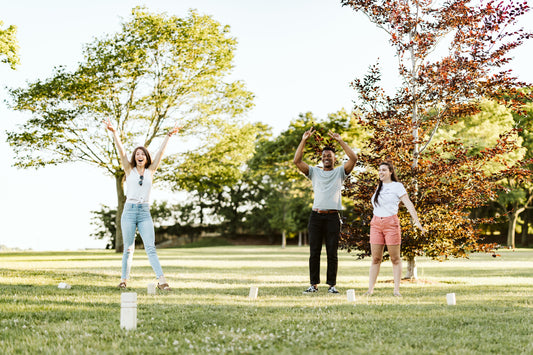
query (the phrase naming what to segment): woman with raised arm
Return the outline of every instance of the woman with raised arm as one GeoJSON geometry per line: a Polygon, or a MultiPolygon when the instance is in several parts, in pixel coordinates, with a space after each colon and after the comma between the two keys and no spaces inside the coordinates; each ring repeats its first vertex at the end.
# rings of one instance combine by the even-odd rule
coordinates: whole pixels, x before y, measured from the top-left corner
{"type": "Polygon", "coordinates": [[[370,226],[370,234],[371,254],[372,260],[369,273],[369,288],[365,295],[372,295],[379,271],[382,260],[385,244],[388,250],[393,267],[394,289],[393,296],[401,296],[399,290],[402,268],[400,252],[401,242],[401,229],[399,220],[397,214],[400,200],[404,204],[411,216],[415,226],[425,233],[426,231],[420,222],[413,204],[410,200],[406,190],[402,183],[398,182],[393,165],[387,162],[380,163],[378,171],[379,181],[378,186],[371,200],[373,207],[373,217],[370,226]]]}
{"type": "Polygon", "coordinates": [[[126,177],[126,201],[121,219],[124,248],[122,262],[122,278],[118,288],[125,289],[130,273],[135,246],[135,236],[137,228],[140,234],[150,263],[158,279],[158,288],[167,291],[171,290],[162,270],[155,246],[155,232],[150,210],[149,200],[152,184],[153,175],[161,162],[162,156],[170,137],[178,132],[180,128],[174,127],[166,136],[159,150],[152,159],[147,149],[142,146],[136,147],[129,161],[116,130],[109,119],[105,123],[108,130],[112,131],[114,139],[126,177]]]}

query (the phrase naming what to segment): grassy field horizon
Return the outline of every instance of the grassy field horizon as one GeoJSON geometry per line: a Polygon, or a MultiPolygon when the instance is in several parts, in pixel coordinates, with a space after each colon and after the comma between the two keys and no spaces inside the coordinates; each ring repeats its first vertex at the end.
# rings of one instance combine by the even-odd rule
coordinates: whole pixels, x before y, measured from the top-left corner
{"type": "MultiPolygon", "coordinates": [[[[361,295],[367,290],[369,259],[359,260],[344,251],[339,251],[338,295],[327,294],[327,286],[321,284],[318,295],[303,295],[302,291],[308,286],[308,247],[240,246],[221,246],[202,248],[162,249],[158,251],[165,274],[174,290],[169,293],[158,292],[156,296],[147,295],[146,284],[156,280],[143,250],[136,250],[128,292],[137,292],[138,329],[129,331],[120,329],[120,291],[116,288],[120,275],[120,254],[103,250],[53,252],[0,252],[0,347],[3,353],[60,353],[239,353],[292,354],[299,353],[322,354],[350,353],[405,354],[533,354],[533,249],[500,250],[501,257],[493,258],[488,254],[473,254],[470,259],[454,259],[444,262],[417,258],[419,282],[403,282],[401,288],[403,298],[392,297],[392,269],[389,261],[383,263],[374,296],[368,297],[361,295]],[[446,293],[456,293],[457,306],[446,305],[446,293]],[[251,285],[259,288],[258,298],[252,301],[248,296],[251,285]],[[345,295],[348,289],[355,289],[356,301],[349,303],[345,295]],[[72,289],[58,289],[59,282],[69,283],[72,289]]],[[[325,253],[322,254],[321,276],[325,278],[325,253]]]]}

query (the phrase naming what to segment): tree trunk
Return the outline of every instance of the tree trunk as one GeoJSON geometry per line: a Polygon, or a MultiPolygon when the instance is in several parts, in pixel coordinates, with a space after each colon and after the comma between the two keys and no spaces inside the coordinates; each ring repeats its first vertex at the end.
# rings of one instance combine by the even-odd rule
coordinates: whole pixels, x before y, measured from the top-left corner
{"type": "Polygon", "coordinates": [[[300,230],[298,233],[298,246],[301,247],[302,245],[302,233],[300,230]]]}
{"type": "Polygon", "coordinates": [[[529,219],[529,211],[526,210],[524,213],[523,218],[524,222],[522,226],[521,246],[522,247],[528,247],[528,239],[529,219]]]}
{"type": "Polygon", "coordinates": [[[200,221],[199,225],[203,227],[204,213],[203,215],[204,205],[202,196],[199,192],[198,194],[198,199],[200,210],[199,215],[200,221]]]}
{"type": "Polygon", "coordinates": [[[510,217],[508,229],[507,234],[507,246],[513,248],[514,250],[515,246],[515,231],[517,218],[516,211],[515,213],[514,211],[510,217]]]}
{"type": "Polygon", "coordinates": [[[509,246],[514,249],[515,247],[515,234],[516,226],[519,214],[526,209],[523,207],[518,209],[518,204],[514,204],[513,212],[510,217],[508,230],[507,237],[507,246],[509,246]]]}
{"type": "Polygon", "coordinates": [[[408,257],[407,262],[408,262],[407,267],[407,272],[405,277],[403,278],[410,279],[418,279],[417,273],[417,269],[415,257],[414,256],[412,257],[408,257]]]}
{"type": "Polygon", "coordinates": [[[286,246],[286,232],[287,231],[283,230],[282,235],[282,243],[281,247],[284,249],[286,246]]]}
{"type": "MultiPolygon", "coordinates": [[[[411,122],[413,126],[412,134],[414,143],[413,152],[412,164],[411,166],[414,171],[418,166],[418,160],[420,152],[420,147],[418,142],[419,138],[419,121],[417,101],[415,99],[412,109],[412,117],[411,122]]],[[[415,256],[407,258],[407,271],[405,277],[407,279],[418,279],[415,256]]],[[[412,67],[411,70],[411,79],[417,79],[418,70],[415,59],[414,46],[410,50],[412,67]]],[[[418,195],[418,183],[415,176],[414,182],[414,196],[412,196],[413,203],[416,207],[418,195]]],[[[417,36],[417,26],[415,26],[410,34],[411,40],[417,36]]],[[[413,83],[412,91],[415,98],[417,95],[418,87],[416,83],[413,83]]]]}
{"type": "Polygon", "coordinates": [[[523,247],[527,247],[529,243],[528,242],[529,223],[531,214],[531,209],[530,205],[533,201],[533,192],[529,190],[529,196],[526,202],[523,207],[524,212],[523,219],[524,221],[522,229],[522,235],[521,246],[523,247]]]}
{"type": "Polygon", "coordinates": [[[119,253],[123,252],[123,238],[121,226],[121,218],[125,203],[124,180],[125,174],[121,172],[115,175],[117,196],[117,210],[115,223],[116,223],[115,248],[115,252],[119,253]]]}

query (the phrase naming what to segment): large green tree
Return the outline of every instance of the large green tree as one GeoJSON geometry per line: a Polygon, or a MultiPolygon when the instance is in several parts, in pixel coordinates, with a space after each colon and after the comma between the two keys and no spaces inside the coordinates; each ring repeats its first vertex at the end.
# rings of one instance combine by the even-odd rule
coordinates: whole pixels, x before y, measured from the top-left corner
{"type": "Polygon", "coordinates": [[[176,123],[184,127],[183,132],[195,138],[189,140],[188,151],[194,152],[196,141],[201,142],[214,131],[237,119],[239,115],[251,108],[253,96],[240,81],[228,81],[237,42],[230,34],[228,26],[223,26],[212,18],[192,11],[184,18],[149,12],[144,8],[134,8],[131,17],[123,22],[120,31],[95,40],[85,46],[82,60],[74,71],[69,71],[64,67],[56,67],[52,77],[29,83],[26,87],[11,90],[14,110],[30,112],[31,116],[17,131],[8,133],[7,139],[16,154],[16,166],[24,168],[79,161],[97,166],[115,178],[118,204],[116,250],[121,252],[123,245],[119,220],[124,204],[124,172],[111,138],[102,126],[102,120],[109,118],[115,127],[127,151],[132,151],[136,142],[148,147],[159,144],[158,140],[176,123]]]}
{"type": "MultiPolygon", "coordinates": [[[[515,231],[516,233],[516,225],[520,216],[522,216],[522,233],[521,244],[523,247],[528,245],[528,239],[529,225],[532,220],[530,217],[533,209],[533,183],[532,179],[522,180],[511,177],[505,180],[508,193],[501,194],[498,200],[502,206],[506,206],[506,214],[508,217],[508,222],[507,245],[514,248],[516,240],[515,231]]],[[[528,102],[524,102],[524,109],[526,115],[513,114],[515,123],[519,130],[519,134],[522,139],[522,145],[525,149],[525,159],[527,162],[529,170],[533,171],[533,101],[529,100],[528,102]]]]}
{"type": "Polygon", "coordinates": [[[3,30],[4,24],[0,19],[0,62],[10,64],[11,69],[15,69],[16,65],[20,64],[20,60],[18,54],[19,49],[18,42],[16,36],[17,29],[15,25],[11,25],[3,30]]]}
{"type": "MultiPolygon", "coordinates": [[[[480,103],[480,112],[472,116],[460,117],[453,124],[442,126],[433,139],[435,144],[441,144],[445,141],[456,140],[468,148],[468,156],[480,154],[486,149],[495,146],[498,141],[500,135],[511,130],[516,126],[520,128],[517,134],[516,141],[519,148],[501,156],[499,161],[489,162],[483,166],[483,170],[489,174],[498,172],[507,165],[511,166],[523,161],[527,162],[531,157],[528,147],[528,143],[531,139],[527,133],[528,117],[518,116],[516,122],[511,110],[493,101],[485,100],[480,103]]],[[[507,245],[514,247],[516,224],[518,217],[530,203],[528,191],[531,184],[521,179],[516,179],[511,175],[499,182],[501,189],[498,194],[498,198],[490,203],[491,206],[497,205],[501,208],[493,209],[485,205],[481,209],[489,209],[493,214],[498,213],[505,216],[508,222],[507,245]]]]}
{"type": "Polygon", "coordinates": [[[377,183],[373,168],[383,160],[389,160],[394,164],[429,232],[422,236],[413,228],[409,228],[409,217],[400,212],[403,227],[402,252],[408,262],[407,277],[416,277],[415,256],[424,254],[431,257],[443,259],[449,256],[466,256],[471,252],[485,249],[479,242],[478,221],[469,218],[469,210],[495,198],[499,181],[508,175],[527,180],[530,172],[519,167],[507,167],[492,174],[485,172],[484,166],[517,149],[516,134],[512,131],[501,135],[496,145],[473,156],[468,155],[469,149],[457,140],[443,141],[440,145],[431,141],[440,126],[453,123],[459,117],[470,116],[480,111],[479,104],[485,98],[490,98],[519,111],[522,105],[518,98],[527,94],[517,91],[526,84],[517,81],[505,66],[511,62],[510,52],[533,35],[516,26],[517,19],[530,9],[527,3],[488,1],[475,5],[463,0],[451,0],[441,3],[419,0],[341,0],[342,4],[362,13],[386,33],[398,59],[398,73],[403,82],[393,97],[380,87],[381,73],[378,65],[372,66],[366,78],[354,80],[353,86],[360,97],[357,103],[360,122],[374,133],[360,156],[360,161],[369,168],[349,189],[348,193],[355,203],[358,218],[346,227],[343,240],[345,248],[362,250],[362,255],[369,255],[368,234],[372,208],[369,201],[377,183]]]}
{"type": "Polygon", "coordinates": [[[188,193],[190,203],[195,206],[198,211],[196,223],[200,225],[209,224],[222,224],[222,232],[235,233],[245,213],[247,202],[253,198],[255,182],[251,180],[247,165],[248,160],[253,156],[257,137],[265,133],[266,126],[262,124],[247,124],[239,125],[235,124],[225,124],[217,131],[210,134],[201,146],[194,152],[168,157],[169,163],[162,178],[174,191],[184,191],[188,193]]]}

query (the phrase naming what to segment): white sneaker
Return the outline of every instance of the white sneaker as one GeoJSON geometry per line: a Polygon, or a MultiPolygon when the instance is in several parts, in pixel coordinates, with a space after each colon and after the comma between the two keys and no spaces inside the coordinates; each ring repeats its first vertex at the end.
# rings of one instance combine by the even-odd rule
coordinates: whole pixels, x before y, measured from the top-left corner
{"type": "Polygon", "coordinates": [[[333,286],[329,287],[328,292],[330,293],[337,294],[340,292],[334,287],[336,286],[333,286]]]}
{"type": "Polygon", "coordinates": [[[304,291],[303,290],[303,294],[317,293],[318,292],[318,288],[314,287],[316,286],[311,285],[309,288],[304,291]]]}

